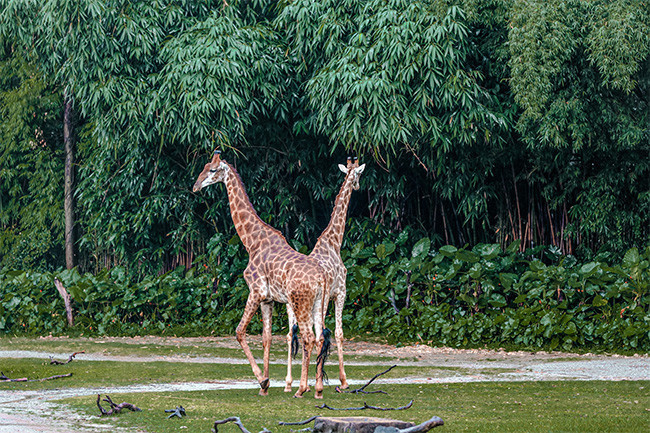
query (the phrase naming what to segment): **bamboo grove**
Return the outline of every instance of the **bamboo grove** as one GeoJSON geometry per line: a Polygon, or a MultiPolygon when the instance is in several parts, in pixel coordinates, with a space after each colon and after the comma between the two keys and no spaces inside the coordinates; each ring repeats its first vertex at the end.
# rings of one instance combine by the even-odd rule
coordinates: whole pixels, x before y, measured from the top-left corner
{"type": "Polygon", "coordinates": [[[199,257],[213,257],[219,239],[230,239],[234,232],[222,189],[216,188],[193,195],[190,185],[210,151],[220,147],[239,170],[259,215],[286,235],[296,247],[311,247],[329,219],[333,199],[341,181],[336,165],[352,153],[368,164],[361,188],[352,198],[349,235],[374,233],[376,244],[406,230],[437,245],[511,244],[518,239],[521,251],[540,245],[588,260],[620,260],[629,248],[648,246],[650,231],[650,6],[645,0],[480,0],[448,1],[388,0],[200,1],[178,0],[0,0],[0,265],[6,269],[49,271],[66,266],[96,273],[119,265],[135,275],[159,274],[180,266],[190,268],[199,257]]]}

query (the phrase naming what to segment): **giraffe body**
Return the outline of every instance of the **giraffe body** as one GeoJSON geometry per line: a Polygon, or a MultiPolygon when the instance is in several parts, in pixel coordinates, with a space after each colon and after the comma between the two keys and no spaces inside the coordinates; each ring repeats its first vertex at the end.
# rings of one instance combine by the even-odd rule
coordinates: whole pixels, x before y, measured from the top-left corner
{"type": "MultiPolygon", "coordinates": [[[[271,333],[271,320],[274,302],[285,303],[291,311],[293,323],[298,323],[303,342],[303,353],[300,385],[295,397],[301,397],[308,389],[308,374],[311,351],[315,345],[319,351],[323,343],[324,295],[327,284],[325,274],[317,260],[297,252],[290,247],[281,233],[261,220],[254,209],[245,191],[243,183],[233,166],[222,160],[216,151],[212,161],[207,164],[194,185],[195,192],[210,184],[222,182],[226,185],[232,219],[242,242],[249,255],[249,262],[244,272],[244,278],[249,288],[249,294],[243,316],[236,330],[236,336],[261,387],[260,395],[267,395],[269,383],[269,364],[271,333]],[[246,329],[258,308],[261,310],[263,325],[263,372],[259,367],[252,354],[246,340],[246,329]]],[[[322,363],[318,363],[315,391],[316,398],[322,398],[323,384],[322,363]]]]}
{"type": "MultiPolygon", "coordinates": [[[[336,198],[330,221],[327,227],[318,239],[316,245],[308,257],[316,259],[324,271],[328,284],[329,289],[324,294],[324,317],[330,300],[334,300],[335,310],[335,335],[339,365],[339,377],[342,389],[348,388],[343,358],[343,343],[342,314],[346,297],[346,282],[347,270],[340,255],[340,250],[345,229],[345,224],[352,190],[357,190],[359,186],[359,179],[365,168],[365,164],[360,166],[349,157],[347,167],[339,164],[339,168],[347,174],[339,193],[336,198]]],[[[291,330],[287,340],[289,344],[288,371],[285,391],[291,391],[291,330]]],[[[288,310],[289,316],[289,330],[292,328],[291,314],[288,310]]]]}

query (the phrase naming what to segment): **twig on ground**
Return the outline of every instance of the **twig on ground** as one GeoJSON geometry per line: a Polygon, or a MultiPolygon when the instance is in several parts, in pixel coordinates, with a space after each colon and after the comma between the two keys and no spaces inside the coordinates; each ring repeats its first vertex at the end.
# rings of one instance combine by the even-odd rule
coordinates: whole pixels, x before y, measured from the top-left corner
{"type": "Polygon", "coordinates": [[[383,411],[398,410],[404,410],[412,407],[414,401],[412,400],[405,406],[394,408],[383,408],[375,406],[371,406],[364,402],[364,406],[360,407],[338,408],[333,408],[324,403],[319,406],[315,406],[318,408],[332,410],[336,411],[357,410],[361,410],[370,409],[383,411]]]}
{"type": "Polygon", "coordinates": [[[74,359],[76,355],[80,354],[85,353],[85,351],[81,351],[79,352],[75,352],[70,355],[67,361],[63,362],[62,361],[54,360],[52,356],[50,356],[50,364],[53,365],[64,365],[70,363],[74,359]]]}
{"type": "Polygon", "coordinates": [[[97,396],[97,405],[100,410],[102,416],[107,415],[111,415],[119,413],[123,409],[128,409],[132,411],[138,412],[142,410],[133,404],[124,402],[119,404],[115,404],[107,394],[103,400],[110,405],[111,409],[107,411],[101,406],[100,401],[100,393],[97,396]]]}
{"type": "Polygon", "coordinates": [[[365,391],[365,388],[368,386],[376,379],[380,376],[387,373],[398,365],[394,365],[389,368],[383,372],[379,373],[369,380],[366,384],[359,388],[352,390],[342,390],[338,387],[336,387],[336,392],[343,393],[353,393],[357,394],[359,393],[368,394],[379,393],[386,394],[386,392],[380,390],[376,391],[365,391]]]}
{"type": "MultiPolygon", "coordinates": [[[[245,428],[241,421],[239,417],[233,416],[235,417],[229,417],[225,419],[215,421],[213,429],[212,428],[213,433],[218,433],[218,425],[227,423],[228,422],[232,422],[236,424],[240,429],[243,433],[250,433],[250,431],[245,428]]],[[[270,433],[270,431],[265,428],[263,428],[263,430],[259,433],[270,433]]]]}
{"type": "Polygon", "coordinates": [[[57,379],[67,377],[71,377],[72,373],[65,374],[61,375],[56,375],[44,378],[36,379],[21,378],[15,379],[10,379],[7,377],[2,373],[0,373],[0,382],[44,382],[42,381],[57,379]]]}

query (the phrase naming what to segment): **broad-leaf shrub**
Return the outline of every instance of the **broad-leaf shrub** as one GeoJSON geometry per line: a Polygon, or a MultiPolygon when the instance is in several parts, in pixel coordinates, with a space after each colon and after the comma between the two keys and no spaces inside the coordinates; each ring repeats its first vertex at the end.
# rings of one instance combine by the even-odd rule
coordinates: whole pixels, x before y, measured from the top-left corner
{"type": "MultiPolygon", "coordinates": [[[[348,332],[376,334],[395,342],[420,340],[436,345],[467,347],[504,345],[540,349],[650,350],[650,248],[629,250],[619,264],[612,265],[602,262],[579,263],[572,256],[561,256],[551,248],[539,247],[520,253],[518,241],[503,249],[498,244],[479,244],[472,248],[434,247],[427,237],[411,243],[409,230],[393,236],[365,228],[352,235],[357,241],[343,246],[342,256],[348,269],[348,294],[343,323],[348,332]]],[[[242,274],[248,260],[237,236],[228,240],[218,234],[212,240],[203,265],[187,270],[180,268],[163,275],[134,281],[121,266],[95,274],[80,275],[75,271],[45,272],[0,271],[0,332],[36,334],[67,332],[63,303],[54,287],[53,280],[57,276],[72,294],[77,332],[103,335],[168,334],[201,335],[232,334],[241,317],[248,293],[242,274]]],[[[274,333],[286,330],[284,307],[278,306],[274,321],[274,333]]],[[[254,333],[260,332],[260,320],[255,318],[248,329],[254,333]]],[[[331,313],[327,325],[334,326],[331,313]]]]}
{"type": "Polygon", "coordinates": [[[641,253],[635,248],[629,250],[620,264],[613,266],[600,262],[579,263],[571,256],[557,257],[551,249],[540,247],[519,254],[517,241],[503,251],[498,244],[480,244],[471,249],[448,246],[432,249],[428,238],[422,238],[407,252],[398,237],[396,242],[385,242],[375,246],[366,246],[362,240],[343,253],[346,265],[350,270],[348,282],[348,309],[345,316],[346,327],[359,331],[383,335],[394,341],[422,340],[434,344],[464,347],[507,344],[521,347],[551,349],[594,348],[608,350],[636,350],[647,351],[650,347],[650,304],[649,281],[650,246],[641,253]]]}

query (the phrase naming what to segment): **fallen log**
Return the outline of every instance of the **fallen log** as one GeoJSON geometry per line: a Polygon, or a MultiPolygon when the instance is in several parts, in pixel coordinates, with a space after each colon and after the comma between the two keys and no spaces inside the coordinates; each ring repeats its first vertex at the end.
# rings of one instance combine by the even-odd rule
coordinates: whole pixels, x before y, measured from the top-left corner
{"type": "MultiPolygon", "coordinates": [[[[433,428],[444,424],[443,420],[438,417],[434,417],[418,425],[414,423],[391,419],[371,417],[323,417],[315,416],[304,421],[294,422],[281,422],[280,425],[304,425],[314,420],[314,427],[310,430],[314,433],[425,433],[433,428]]],[[[301,431],[306,431],[310,429],[298,430],[301,431]]]]}

